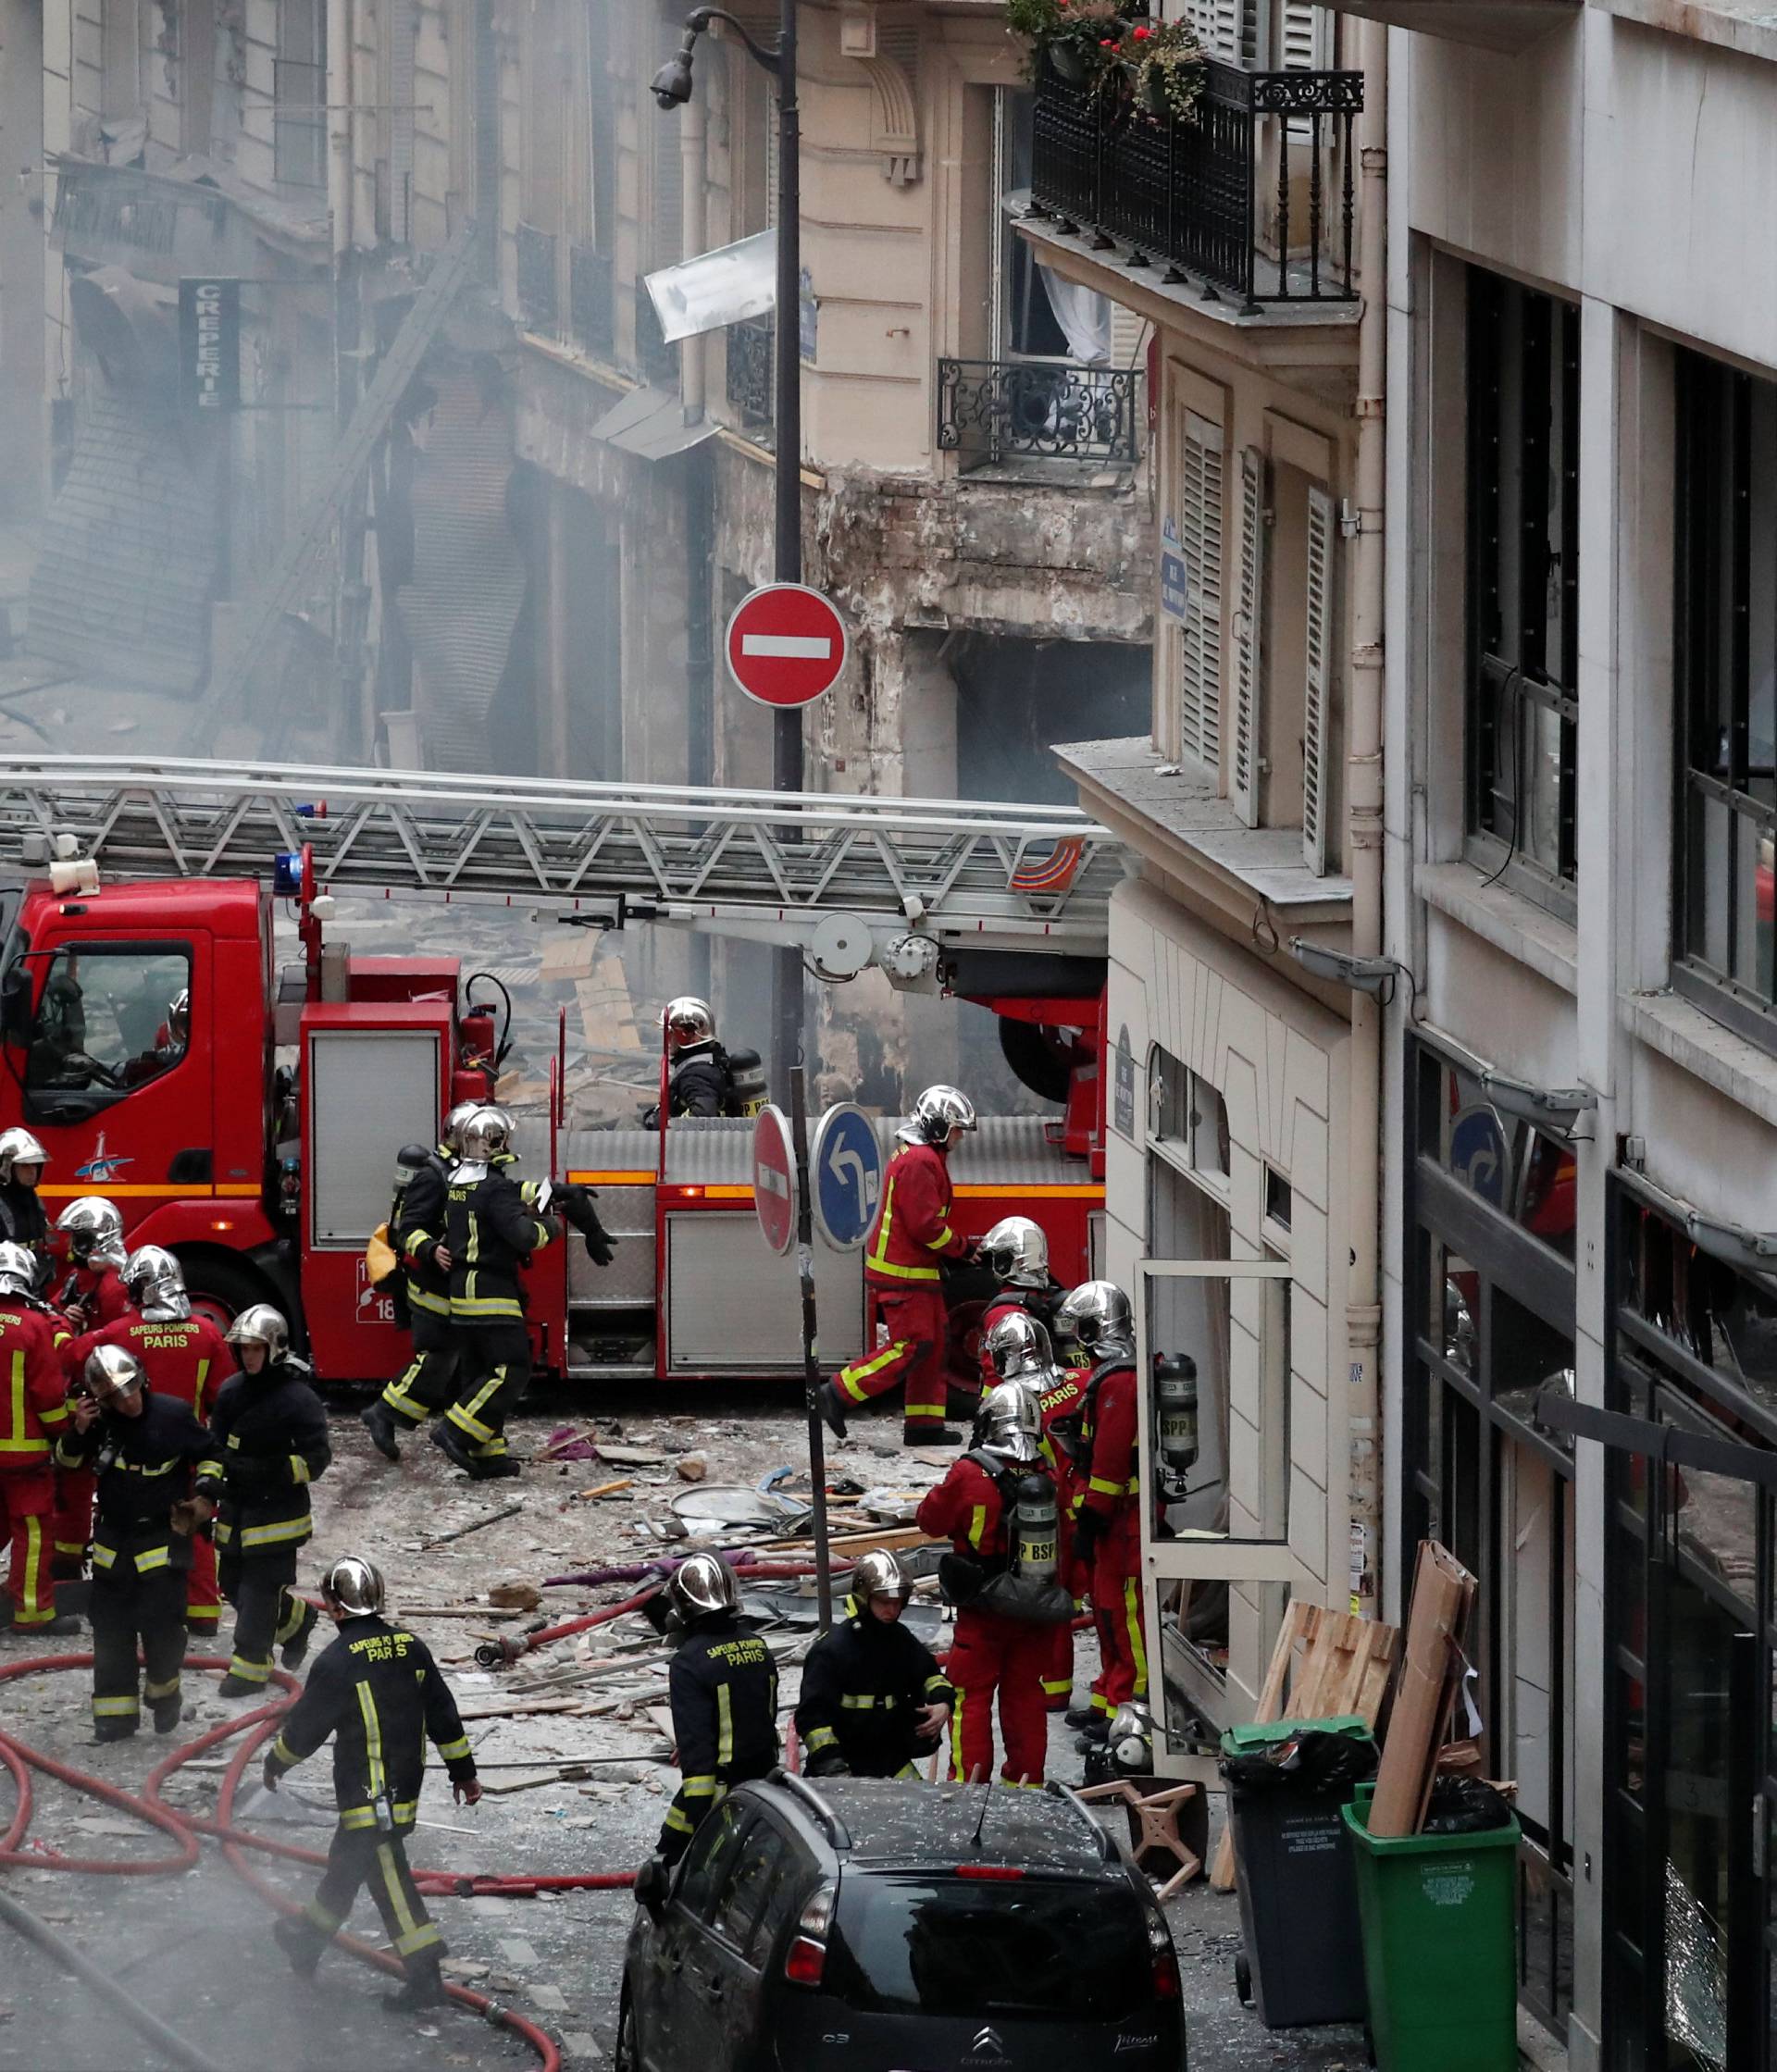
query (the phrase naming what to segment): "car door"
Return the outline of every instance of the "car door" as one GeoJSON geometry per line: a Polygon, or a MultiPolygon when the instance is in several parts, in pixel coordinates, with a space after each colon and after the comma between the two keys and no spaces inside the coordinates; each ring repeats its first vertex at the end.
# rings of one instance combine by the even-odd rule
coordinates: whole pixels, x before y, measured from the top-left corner
{"type": "Polygon", "coordinates": [[[752,1820],[729,1860],[726,1876],[711,1898],[705,1933],[686,1954],[680,2014],[693,2066],[750,2072],[761,2043],[763,1958],[754,1945],[754,1932],[787,1869],[790,1855],[788,1839],[763,1811],[752,1820]]]}
{"type": "Polygon", "coordinates": [[[727,1884],[752,1815],[752,1802],[730,1797],[707,1817],[691,1841],[664,1915],[656,1942],[651,2005],[640,2010],[643,2060],[650,2072],[727,2072],[732,2061],[719,2034],[713,2041],[703,2018],[708,2004],[701,1985],[708,1971],[702,1951],[711,1933],[710,1917],[717,1897],[727,1884]]]}

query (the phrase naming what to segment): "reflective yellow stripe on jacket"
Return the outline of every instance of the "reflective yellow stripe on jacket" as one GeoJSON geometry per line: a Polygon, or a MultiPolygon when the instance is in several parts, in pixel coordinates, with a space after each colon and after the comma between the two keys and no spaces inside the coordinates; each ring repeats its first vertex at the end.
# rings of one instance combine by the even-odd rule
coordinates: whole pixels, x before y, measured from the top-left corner
{"type": "Polygon", "coordinates": [[[887,1276],[912,1281],[935,1282],[941,1279],[940,1270],[935,1266],[910,1266],[892,1261],[887,1256],[893,1218],[893,1205],[896,1182],[892,1175],[887,1181],[881,1214],[866,1261],[867,1270],[887,1276]]]}

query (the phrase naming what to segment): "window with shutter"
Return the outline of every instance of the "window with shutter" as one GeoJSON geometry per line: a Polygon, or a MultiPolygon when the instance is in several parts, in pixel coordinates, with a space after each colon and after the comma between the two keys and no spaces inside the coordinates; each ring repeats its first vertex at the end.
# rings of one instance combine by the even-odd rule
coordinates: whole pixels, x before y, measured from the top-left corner
{"type": "Polygon", "coordinates": [[[1229,793],[1238,817],[1249,825],[1258,825],[1261,771],[1262,613],[1263,609],[1266,477],[1265,458],[1257,448],[1250,446],[1241,449],[1237,588],[1233,625],[1234,708],[1229,793]]]}
{"type": "Polygon", "coordinates": [[[1333,627],[1334,509],[1331,496],[1318,486],[1310,488],[1308,498],[1305,596],[1306,600],[1302,838],[1304,861],[1313,875],[1325,875],[1330,782],[1329,745],[1330,653],[1333,627]]]}
{"type": "Polygon", "coordinates": [[[1251,66],[1257,63],[1260,40],[1259,0],[1188,0],[1179,13],[1191,24],[1208,55],[1226,62],[1251,66]]]}
{"type": "Polygon", "coordinates": [[[388,205],[387,234],[397,245],[410,242],[415,156],[416,82],[416,6],[414,0],[391,0],[388,15],[389,58],[388,80],[388,205]]]}
{"type": "Polygon", "coordinates": [[[1224,523],[1224,453],[1222,427],[1194,412],[1186,411],[1180,458],[1178,508],[1181,544],[1187,579],[1187,612],[1178,633],[1178,740],[1180,752],[1203,763],[1219,775],[1221,739],[1221,638],[1224,523]]]}

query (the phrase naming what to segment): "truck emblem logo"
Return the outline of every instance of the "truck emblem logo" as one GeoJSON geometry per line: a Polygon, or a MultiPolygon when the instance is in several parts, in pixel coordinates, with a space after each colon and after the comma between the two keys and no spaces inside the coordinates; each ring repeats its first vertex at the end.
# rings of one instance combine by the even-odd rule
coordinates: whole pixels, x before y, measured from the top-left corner
{"type": "Polygon", "coordinates": [[[101,1130],[92,1157],[75,1169],[75,1179],[89,1180],[103,1185],[112,1180],[119,1170],[134,1161],[131,1156],[107,1154],[106,1148],[106,1134],[101,1130]]]}
{"type": "Polygon", "coordinates": [[[1004,2043],[998,2031],[990,2026],[984,2026],[973,2038],[969,2055],[964,2061],[968,2065],[1000,2063],[1007,2063],[1004,2043]]]}

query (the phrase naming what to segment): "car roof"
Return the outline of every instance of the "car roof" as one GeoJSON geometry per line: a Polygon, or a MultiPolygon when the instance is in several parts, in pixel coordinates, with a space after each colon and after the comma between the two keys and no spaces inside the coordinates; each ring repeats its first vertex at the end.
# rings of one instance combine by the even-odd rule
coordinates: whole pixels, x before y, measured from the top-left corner
{"type": "Polygon", "coordinates": [[[1122,1858],[1109,1834],[1073,1795],[1052,1788],[1034,1790],[1005,1785],[913,1784],[901,1780],[846,1778],[788,1780],[779,1775],[771,1781],[793,1799],[799,1811],[825,1828],[828,1843],[845,1864],[860,1867],[947,1869],[978,1860],[1075,1877],[1121,1873],[1122,1858]]]}

